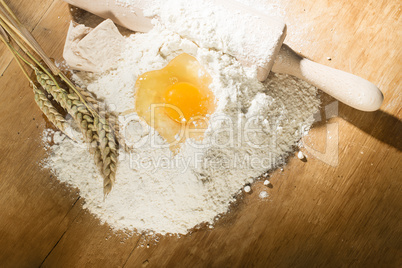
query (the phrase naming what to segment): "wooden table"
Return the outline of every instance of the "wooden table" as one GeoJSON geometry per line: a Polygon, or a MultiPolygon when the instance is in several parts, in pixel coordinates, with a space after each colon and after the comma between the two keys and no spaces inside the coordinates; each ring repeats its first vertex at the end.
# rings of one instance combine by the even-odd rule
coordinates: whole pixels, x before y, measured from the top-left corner
{"type": "MultiPolygon", "coordinates": [[[[274,171],[270,177],[273,187],[268,189],[270,201],[264,202],[258,198],[259,191],[264,187],[260,181],[252,187],[253,191],[236,204],[228,215],[219,220],[214,229],[203,229],[181,237],[161,237],[157,243],[141,235],[127,236],[123,233],[114,234],[111,230],[82,208],[84,200],[79,198],[78,191],[58,182],[55,177],[38,165],[46,153],[41,140],[41,134],[47,124],[34,101],[32,91],[5,47],[0,45],[0,123],[0,172],[1,176],[0,193],[0,267],[158,267],[162,266],[193,267],[402,267],[401,187],[402,173],[401,79],[402,67],[401,42],[402,26],[400,1],[363,1],[289,0],[280,4],[285,9],[289,35],[285,42],[315,61],[359,75],[377,84],[386,96],[381,111],[369,113],[356,111],[323,95],[324,102],[319,121],[304,142],[309,149],[304,151],[308,157],[307,163],[292,156],[283,171],[274,171]],[[335,157],[324,151],[329,142],[336,153],[335,157]],[[328,138],[327,130],[332,131],[336,144],[328,138]]],[[[60,60],[67,29],[71,17],[68,6],[60,0],[7,0],[10,5],[51,57],[60,60]]]]}

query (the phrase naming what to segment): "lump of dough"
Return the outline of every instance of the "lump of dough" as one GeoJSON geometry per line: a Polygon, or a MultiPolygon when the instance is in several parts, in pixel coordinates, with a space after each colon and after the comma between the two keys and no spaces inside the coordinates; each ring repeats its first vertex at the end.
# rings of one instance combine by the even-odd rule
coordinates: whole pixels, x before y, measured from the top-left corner
{"type": "Polygon", "coordinates": [[[74,69],[95,72],[102,72],[111,68],[117,61],[124,47],[125,40],[118,30],[114,23],[109,18],[100,24],[96,28],[91,29],[82,25],[74,25],[72,22],[69,29],[63,54],[63,56],[70,67],[74,69]]]}
{"type": "Polygon", "coordinates": [[[88,34],[92,29],[81,24],[78,24],[72,21],[71,21],[69,27],[65,44],[63,52],[63,57],[71,68],[78,70],[92,71],[92,72],[96,70],[96,66],[86,59],[80,56],[78,52],[77,47],[78,42],[88,34]]]}

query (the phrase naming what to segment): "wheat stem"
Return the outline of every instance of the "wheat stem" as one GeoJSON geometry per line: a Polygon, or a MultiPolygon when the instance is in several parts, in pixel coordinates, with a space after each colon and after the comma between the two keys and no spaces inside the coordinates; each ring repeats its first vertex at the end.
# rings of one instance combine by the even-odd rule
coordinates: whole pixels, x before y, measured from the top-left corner
{"type": "MultiPolygon", "coordinates": [[[[1,35],[1,39],[6,46],[9,50],[19,66],[23,73],[26,77],[30,83],[33,83],[25,69],[22,65],[17,56],[18,54],[18,56],[22,57],[14,50],[12,46],[10,45],[9,40],[6,39],[7,37],[6,33],[5,36],[1,35]],[[15,54],[17,53],[17,55],[15,54]]],[[[3,29],[1,26],[0,29],[3,29]]]]}
{"type": "Polygon", "coordinates": [[[27,44],[36,52],[49,67],[55,75],[59,75],[60,71],[50,59],[43,50],[32,35],[18,20],[15,15],[4,1],[1,1],[0,12],[2,20],[27,44]]]}
{"type": "Polygon", "coordinates": [[[7,34],[2,26],[0,26],[0,34],[5,41],[7,43],[11,42],[10,41],[9,38],[7,34]]]}
{"type": "Polygon", "coordinates": [[[21,24],[21,23],[14,13],[13,12],[8,6],[5,2],[4,0],[0,0],[0,2],[6,10],[14,19],[17,23],[21,24]]]}
{"type": "MultiPolygon", "coordinates": [[[[20,42],[14,32],[9,28],[7,24],[4,23],[4,21],[0,20],[0,24],[5,30],[12,38],[17,44],[32,61],[36,64],[45,72],[51,77],[55,84],[56,83],[57,85],[57,82],[51,75],[47,70],[32,54],[24,45],[24,44],[20,42]]],[[[24,60],[27,64],[32,66],[31,62],[30,64],[25,58],[24,60]]],[[[13,49],[16,51],[14,48],[13,49]]]]}

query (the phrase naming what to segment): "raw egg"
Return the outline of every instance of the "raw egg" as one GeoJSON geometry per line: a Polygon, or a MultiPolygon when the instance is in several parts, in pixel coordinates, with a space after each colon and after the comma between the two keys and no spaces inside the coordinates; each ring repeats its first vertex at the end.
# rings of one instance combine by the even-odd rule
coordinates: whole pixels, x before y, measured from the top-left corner
{"type": "Polygon", "coordinates": [[[135,87],[135,108],[138,115],[149,125],[157,131],[168,143],[172,151],[178,152],[179,146],[188,137],[198,139],[202,138],[204,132],[208,124],[208,116],[214,112],[215,108],[215,98],[212,92],[209,88],[212,78],[203,67],[193,56],[184,53],[171,60],[167,66],[159,70],[147,72],[138,77],[135,87]]]}

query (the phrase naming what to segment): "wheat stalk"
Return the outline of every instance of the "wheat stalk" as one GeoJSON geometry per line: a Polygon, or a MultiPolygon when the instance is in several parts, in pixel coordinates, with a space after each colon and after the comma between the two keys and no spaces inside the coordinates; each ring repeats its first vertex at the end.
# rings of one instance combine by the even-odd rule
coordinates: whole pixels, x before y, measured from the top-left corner
{"type": "Polygon", "coordinates": [[[21,23],[4,1],[0,0],[0,38],[8,47],[16,58],[21,68],[28,79],[34,87],[35,99],[39,106],[54,124],[59,128],[65,127],[65,121],[53,106],[45,94],[34,85],[19,61],[22,60],[35,71],[37,81],[40,83],[44,90],[51,94],[56,101],[71,115],[78,125],[86,141],[89,145],[90,152],[94,154],[95,163],[100,169],[104,179],[103,187],[105,196],[110,192],[115,181],[118,151],[117,150],[117,142],[114,129],[117,125],[114,117],[109,115],[106,111],[100,111],[97,100],[89,93],[77,88],[68,78],[65,74],[61,72],[45,53],[30,33],[21,23]],[[17,44],[33,63],[24,58],[10,43],[9,36],[17,44]],[[60,87],[54,76],[60,77],[68,86],[68,90],[64,89],[60,87]],[[34,51],[45,63],[47,67],[46,69],[29,50],[28,47],[34,51]],[[113,121],[114,128],[110,126],[110,121],[113,121]],[[53,76],[47,69],[51,69],[53,76]]]}

